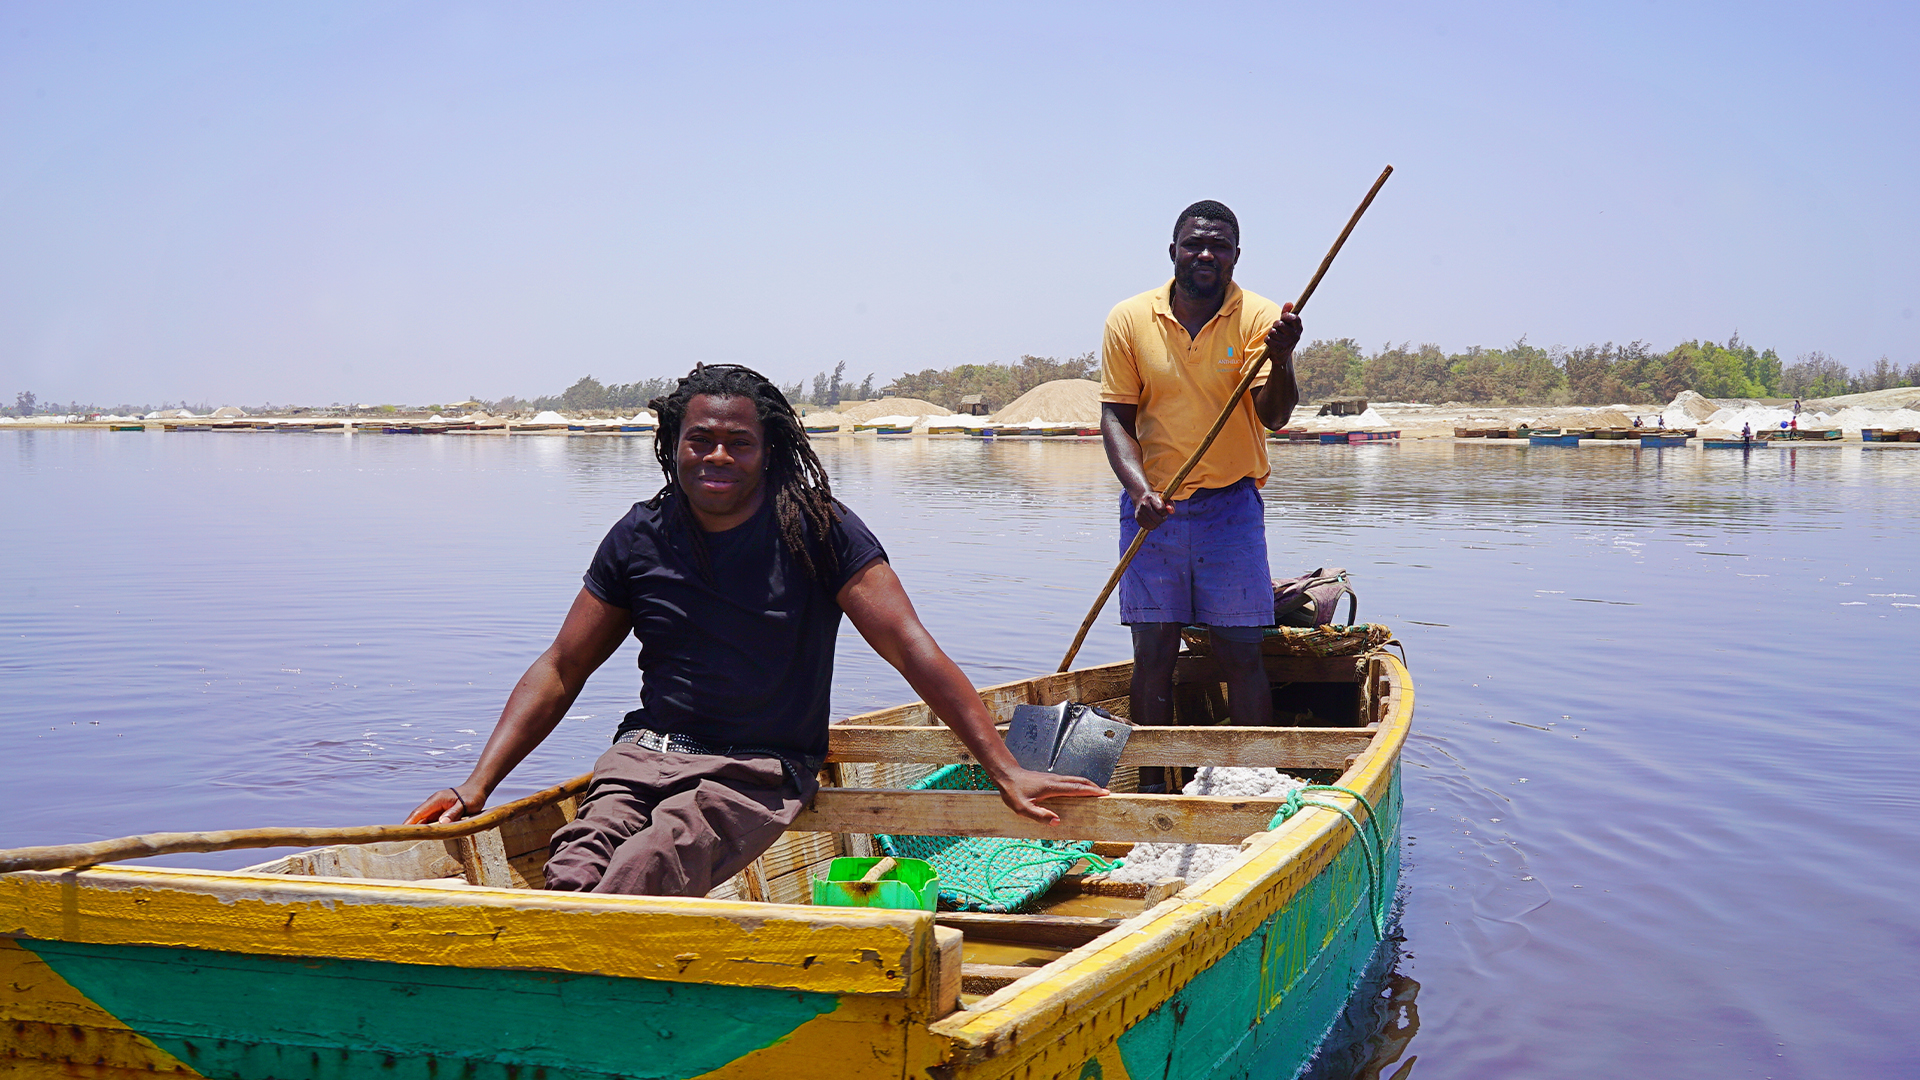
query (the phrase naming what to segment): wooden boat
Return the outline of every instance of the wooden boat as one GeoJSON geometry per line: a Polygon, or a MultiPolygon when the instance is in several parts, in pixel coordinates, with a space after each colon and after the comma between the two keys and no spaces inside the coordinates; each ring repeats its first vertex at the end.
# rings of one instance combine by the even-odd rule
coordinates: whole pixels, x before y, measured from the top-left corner
{"type": "Polygon", "coordinates": [[[113,432],[144,432],[146,429],[144,424],[109,424],[109,430],[113,432]]]}
{"type": "Polygon", "coordinates": [[[1756,446],[1764,446],[1763,440],[1719,439],[1710,438],[1702,440],[1703,447],[1707,449],[1750,449],[1756,446]]]}
{"type": "MultiPolygon", "coordinates": [[[[573,813],[580,777],[473,835],[310,850],[234,872],[113,866],[0,874],[0,1075],[343,1077],[947,1078],[1293,1077],[1305,1067],[1392,930],[1385,915],[1398,885],[1402,747],[1412,722],[1414,687],[1401,661],[1377,646],[1354,656],[1267,656],[1279,723],[1326,726],[1207,727],[1225,705],[1214,659],[1191,651],[1177,665],[1176,710],[1189,727],[1133,729],[1109,798],[1054,802],[1061,824],[1043,827],[1011,814],[993,792],[904,789],[931,766],[969,760],[960,742],[918,703],[855,717],[833,729],[827,785],[785,838],[740,875],[702,899],[547,893],[538,887],[550,832],[573,813]],[[809,882],[834,856],[869,853],[872,831],[1093,840],[1095,853],[1119,855],[1141,841],[1237,844],[1240,852],[1205,878],[1121,884],[1070,874],[1030,913],[1005,915],[809,906],[809,882]],[[1284,800],[1125,793],[1139,765],[1279,766],[1365,798],[1323,790],[1283,818],[1284,800]]],[[[1131,666],[1122,662],[983,689],[981,699],[1004,720],[1017,704],[1085,701],[1124,714],[1131,666]]]]}
{"type": "Polygon", "coordinates": [[[997,437],[996,429],[992,427],[981,427],[977,428],[965,428],[963,433],[971,437],[986,438],[992,438],[997,437]]]}
{"type": "Polygon", "coordinates": [[[1640,445],[1644,448],[1668,448],[1685,447],[1689,436],[1676,434],[1647,434],[1640,437],[1640,445]]]}
{"type": "Polygon", "coordinates": [[[1912,429],[1906,429],[1895,433],[1899,442],[1920,442],[1920,432],[1912,429]]]}
{"type": "Polygon", "coordinates": [[[1635,436],[1632,428],[1611,428],[1596,430],[1591,437],[1596,439],[1607,440],[1624,440],[1635,436]]]}
{"type": "Polygon", "coordinates": [[[1337,432],[1322,432],[1317,435],[1318,442],[1323,445],[1346,445],[1348,441],[1348,432],[1341,431],[1337,432]]]}
{"type": "Polygon", "coordinates": [[[841,425],[836,424],[834,425],[814,425],[804,426],[804,431],[809,434],[817,434],[838,433],[842,430],[841,425]]]}
{"type": "Polygon", "coordinates": [[[1890,441],[1897,441],[1897,438],[1893,440],[1883,439],[1883,429],[1867,427],[1861,429],[1861,438],[1863,442],[1890,441]]]}
{"type": "Polygon", "coordinates": [[[650,433],[656,431],[658,425],[648,423],[646,424],[625,424],[619,425],[618,430],[623,434],[629,434],[650,433]]]}
{"type": "Polygon", "coordinates": [[[1574,434],[1556,434],[1533,433],[1528,436],[1529,446],[1550,447],[1578,447],[1580,440],[1579,436],[1574,434]]]}
{"type": "Polygon", "coordinates": [[[1373,431],[1356,430],[1348,432],[1346,441],[1350,444],[1355,444],[1371,442],[1394,441],[1399,439],[1401,433],[1397,430],[1373,431]]]}

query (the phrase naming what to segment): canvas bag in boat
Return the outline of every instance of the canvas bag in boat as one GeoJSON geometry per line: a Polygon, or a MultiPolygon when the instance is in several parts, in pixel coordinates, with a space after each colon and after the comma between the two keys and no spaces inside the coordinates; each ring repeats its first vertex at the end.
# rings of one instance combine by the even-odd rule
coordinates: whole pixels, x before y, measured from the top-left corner
{"type": "Polygon", "coordinates": [[[1332,623],[1341,596],[1345,595],[1349,600],[1346,625],[1353,625],[1357,615],[1357,596],[1351,588],[1347,571],[1342,568],[1321,568],[1293,578],[1273,580],[1275,626],[1313,627],[1332,623]]]}

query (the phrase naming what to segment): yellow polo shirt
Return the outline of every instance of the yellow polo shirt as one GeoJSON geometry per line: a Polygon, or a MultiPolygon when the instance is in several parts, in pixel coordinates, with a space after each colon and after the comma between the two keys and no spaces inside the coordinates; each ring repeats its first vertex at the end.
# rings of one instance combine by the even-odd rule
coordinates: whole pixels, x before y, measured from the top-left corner
{"type": "MultiPolygon", "coordinates": [[[[1255,358],[1264,354],[1266,335],[1282,313],[1281,305],[1232,284],[1220,310],[1193,339],[1170,311],[1172,280],[1166,284],[1116,304],[1107,318],[1102,348],[1101,401],[1139,406],[1135,430],[1142,448],[1146,475],[1156,491],[1161,491],[1196,448],[1255,358]]],[[[1263,487],[1269,472],[1264,430],[1249,394],[1243,396],[1216,439],[1173,497],[1183,500],[1199,489],[1226,487],[1247,476],[1263,487]]],[[[1257,388],[1266,381],[1268,368],[1251,384],[1257,388]]]]}

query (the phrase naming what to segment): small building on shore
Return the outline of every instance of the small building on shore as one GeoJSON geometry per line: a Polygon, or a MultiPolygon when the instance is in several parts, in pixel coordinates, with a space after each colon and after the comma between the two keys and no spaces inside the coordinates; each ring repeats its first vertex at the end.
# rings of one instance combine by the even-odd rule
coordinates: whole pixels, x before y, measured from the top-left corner
{"type": "Polygon", "coordinates": [[[1365,397],[1332,397],[1320,405],[1317,416],[1355,416],[1365,413],[1369,406],[1369,401],[1365,397]]]}

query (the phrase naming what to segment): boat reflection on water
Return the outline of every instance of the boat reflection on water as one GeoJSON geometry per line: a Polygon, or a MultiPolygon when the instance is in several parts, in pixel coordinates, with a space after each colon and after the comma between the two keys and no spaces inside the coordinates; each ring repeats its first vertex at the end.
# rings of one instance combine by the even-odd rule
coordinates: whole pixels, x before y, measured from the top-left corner
{"type": "Polygon", "coordinates": [[[1418,1006],[1419,982],[1396,969],[1402,956],[1401,945],[1404,940],[1396,924],[1394,932],[1381,944],[1347,1006],[1300,1080],[1407,1080],[1418,1055],[1400,1060],[1420,1028],[1418,1006]]]}

